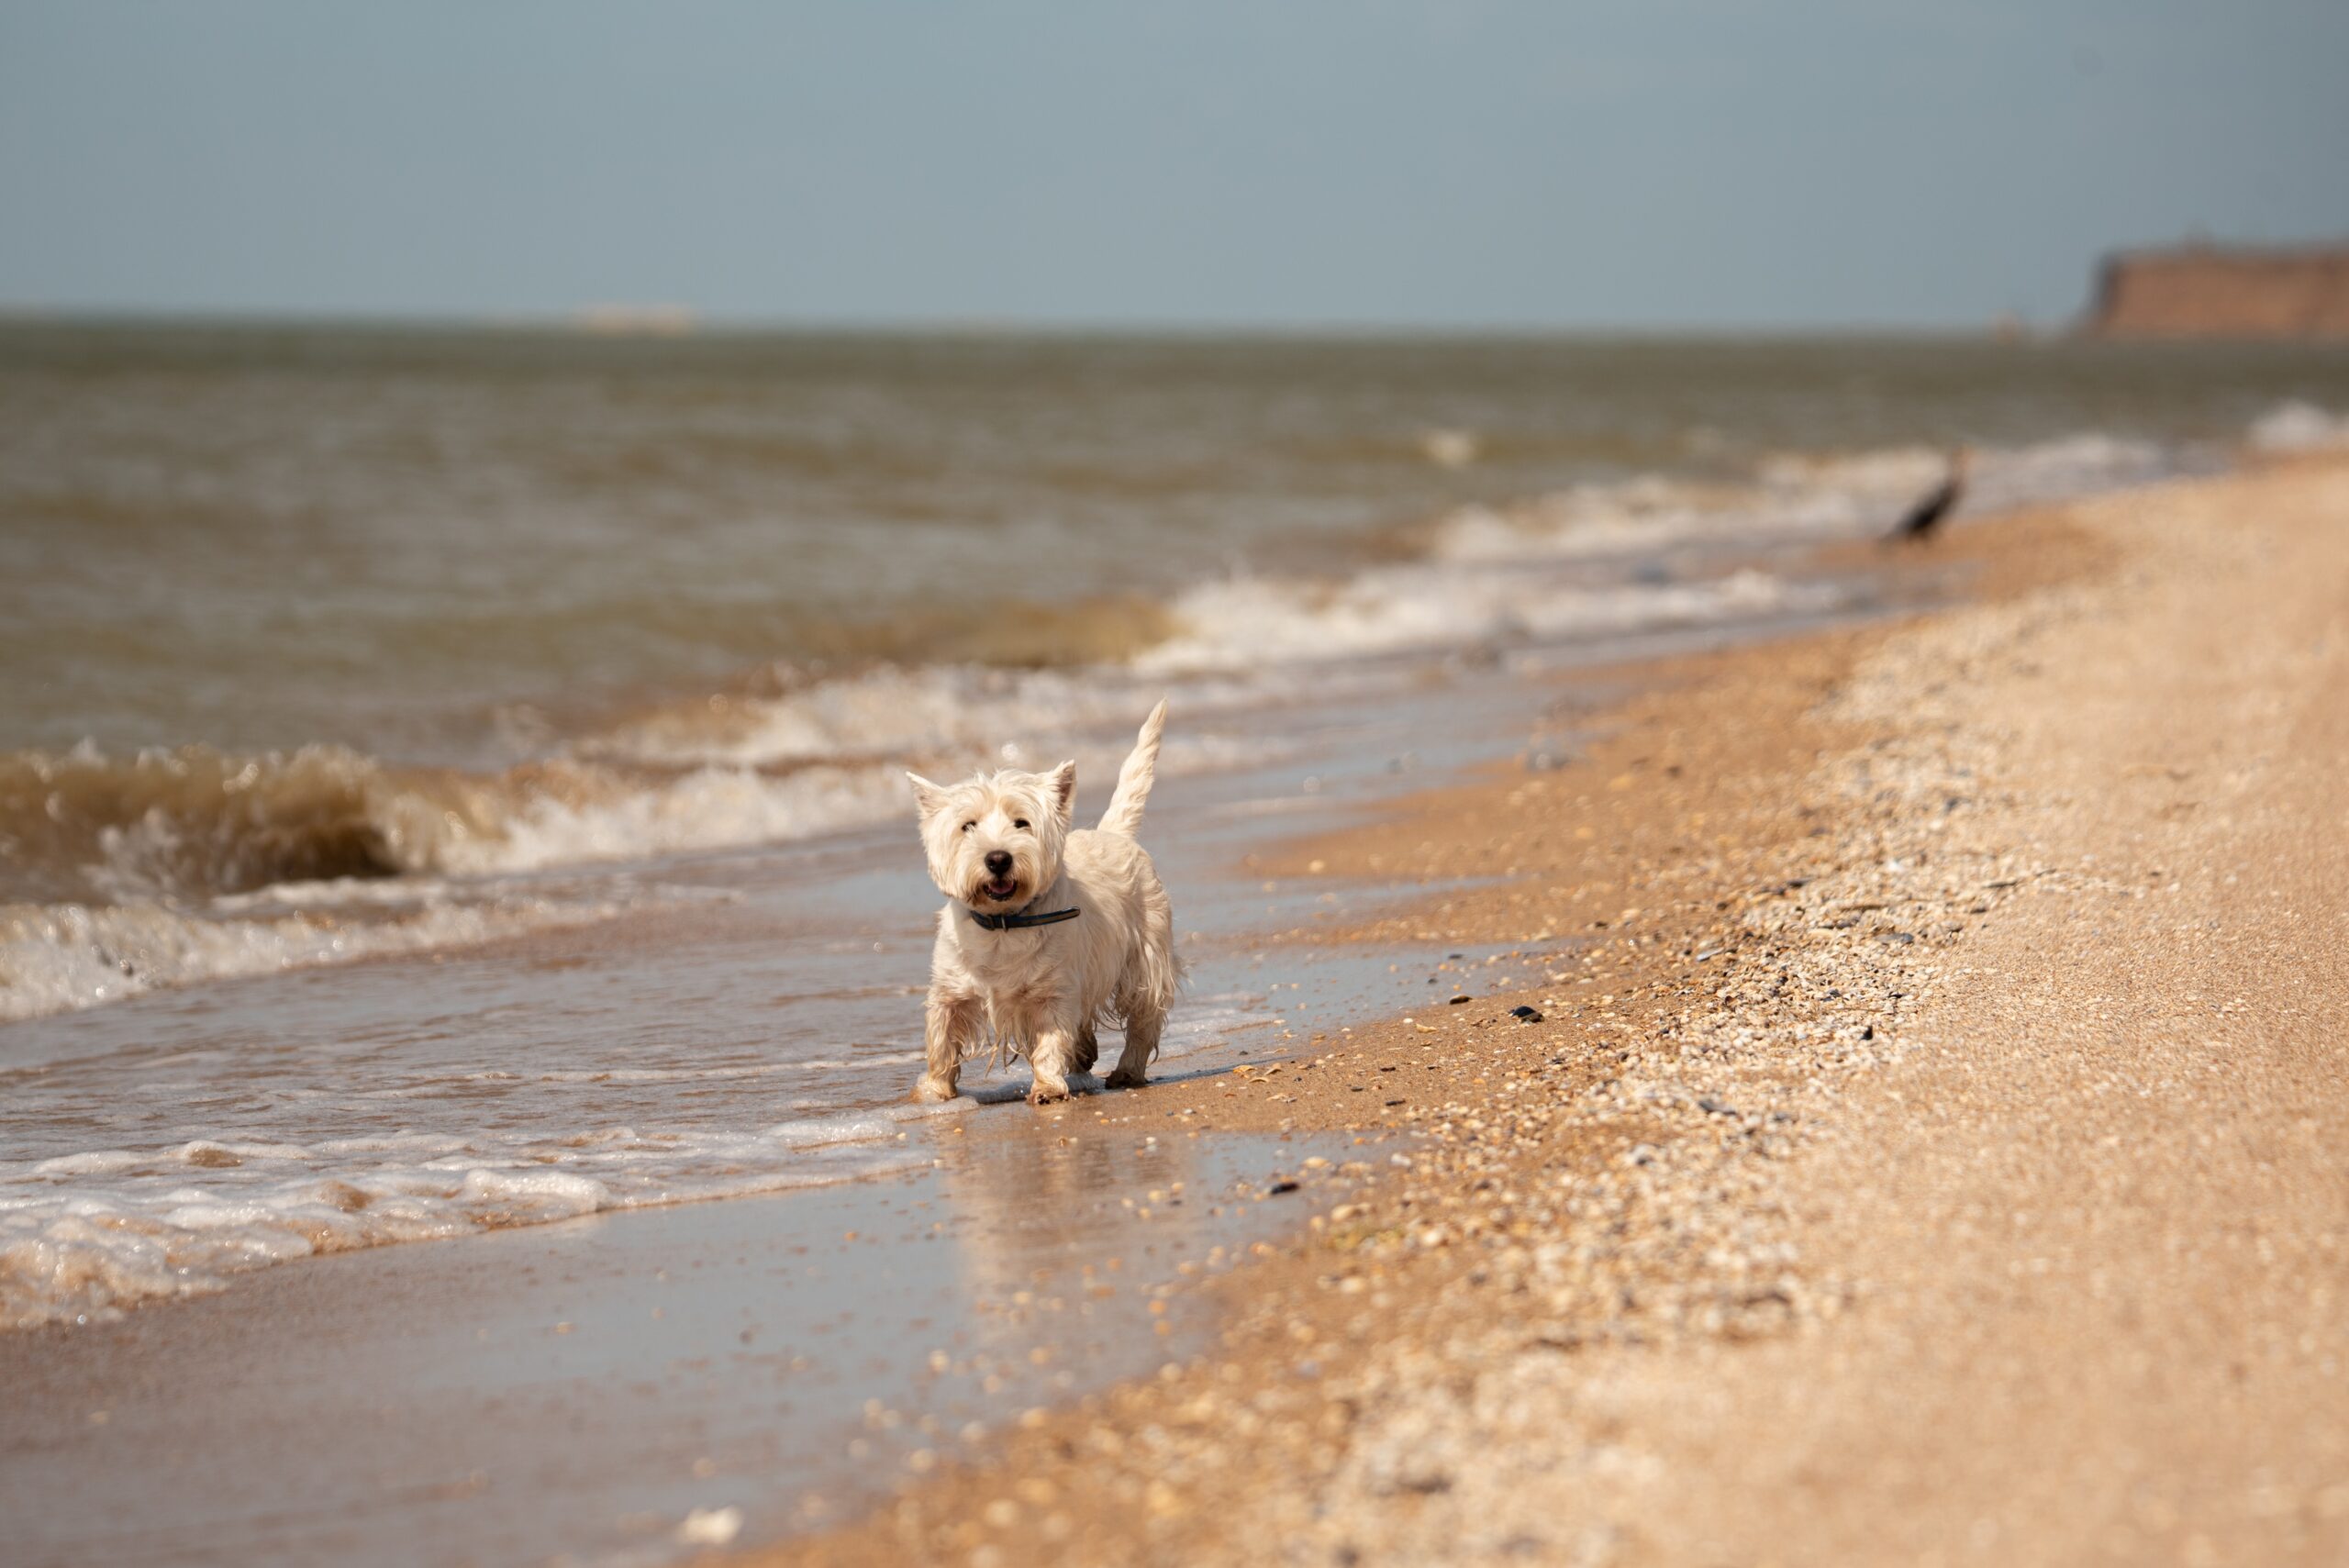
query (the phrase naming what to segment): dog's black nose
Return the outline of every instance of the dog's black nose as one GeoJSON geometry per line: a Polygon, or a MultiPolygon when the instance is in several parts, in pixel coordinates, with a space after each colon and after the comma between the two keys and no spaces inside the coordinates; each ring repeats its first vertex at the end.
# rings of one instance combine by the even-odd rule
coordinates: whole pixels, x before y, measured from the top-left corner
{"type": "Polygon", "coordinates": [[[996,851],[986,854],[984,862],[988,872],[998,878],[1009,872],[1013,863],[1013,856],[1008,851],[996,851]]]}

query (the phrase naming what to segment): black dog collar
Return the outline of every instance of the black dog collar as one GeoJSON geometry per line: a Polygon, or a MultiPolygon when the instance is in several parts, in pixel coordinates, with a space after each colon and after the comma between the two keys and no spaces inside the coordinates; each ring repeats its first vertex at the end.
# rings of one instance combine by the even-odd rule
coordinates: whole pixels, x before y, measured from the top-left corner
{"type": "Polygon", "coordinates": [[[1045,926],[1074,919],[1079,917],[1081,910],[1073,907],[1043,914],[1029,914],[1021,913],[989,915],[972,910],[968,911],[972,919],[984,929],[995,931],[1045,926]]]}

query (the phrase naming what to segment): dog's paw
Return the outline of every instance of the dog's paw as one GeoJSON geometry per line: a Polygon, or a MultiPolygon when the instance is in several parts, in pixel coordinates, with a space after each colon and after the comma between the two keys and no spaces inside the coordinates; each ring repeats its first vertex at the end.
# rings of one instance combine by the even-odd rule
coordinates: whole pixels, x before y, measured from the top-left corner
{"type": "Polygon", "coordinates": [[[1039,1082],[1032,1086],[1027,1097],[1030,1106],[1042,1106],[1065,1100],[1070,1097],[1070,1091],[1064,1084],[1056,1087],[1039,1082]]]}
{"type": "Polygon", "coordinates": [[[917,1082],[912,1097],[917,1103],[932,1104],[947,1102],[956,1097],[957,1092],[955,1085],[950,1082],[925,1074],[917,1082]]]}
{"type": "Polygon", "coordinates": [[[1108,1088],[1124,1089],[1144,1086],[1148,1081],[1143,1073],[1138,1071],[1130,1072],[1121,1068],[1112,1073],[1106,1081],[1108,1088]]]}

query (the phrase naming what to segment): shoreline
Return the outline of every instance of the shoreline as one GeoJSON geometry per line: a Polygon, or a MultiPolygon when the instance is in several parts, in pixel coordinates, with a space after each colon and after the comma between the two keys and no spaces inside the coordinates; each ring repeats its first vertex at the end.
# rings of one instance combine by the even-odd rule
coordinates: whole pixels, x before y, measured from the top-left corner
{"type": "Polygon", "coordinates": [[[1230,1317],[1214,1351],[1014,1431],[987,1460],[918,1479],[863,1523],[758,1553],[755,1562],[1263,1561],[2328,1561],[2349,1539],[2349,1433],[2333,1402],[2349,1341],[2349,1266],[2337,1230],[2349,1170],[2314,1134],[2349,1097],[2320,1019],[2344,994],[2341,862],[2343,721],[2319,711],[2349,662],[2337,591],[2349,582],[2349,464],[2309,458],[1999,519],[1945,541],[1981,574],[1970,603],[1907,621],[1666,664],[1556,772],[1500,769],[1256,867],[1272,879],[1360,873],[1487,878],[1335,933],[1300,926],[1285,940],[1416,941],[1426,953],[1430,1006],[1330,1038],[1282,1071],[1169,1085],[1130,1117],[1222,1128],[1416,1130],[1410,1160],[1332,1188],[1297,1241],[1218,1284],[1230,1317]],[[2242,982],[2274,961],[2251,923],[2286,888],[2320,986],[2310,1006],[2242,982]],[[2213,1116],[2194,1052],[2213,1029],[2239,1059],[2227,1126],[2183,1150],[2145,1129],[2213,1116]],[[1541,949],[1541,983],[1486,995],[1454,955],[1482,942],[1541,949]],[[2207,769],[2239,807],[2245,765],[2271,773],[2287,803],[2252,814],[2179,798],[2207,769]]]}
{"type": "MultiPolygon", "coordinates": [[[[0,1333],[206,1289],[279,1261],[676,1202],[813,1185],[896,1166],[932,1109],[907,1104],[901,1065],[919,1061],[918,992],[937,906],[904,830],[890,828],[649,865],[629,874],[633,910],[484,943],[161,990],[103,1007],[0,1026],[0,1089],[21,1089],[18,1160],[2,1165],[27,1201],[0,1216],[0,1333]],[[246,1083],[234,1065],[256,1055],[309,1059],[319,1044],[356,1029],[377,1045],[344,1062],[332,1084],[246,1083]],[[176,1072],[139,1067],[166,1040],[176,1072]],[[406,1126],[363,1114],[371,1102],[408,1118],[406,1126]],[[184,1102],[226,1107],[199,1118],[178,1114],[184,1102]],[[89,1129],[112,1129],[108,1146],[92,1151],[89,1129]]],[[[1308,823],[1352,820],[1388,798],[1520,744],[1520,681],[1536,670],[1579,709],[1603,700],[1610,684],[1580,674],[1596,655],[1615,661],[1783,636],[1816,619],[1651,632],[1592,649],[1575,644],[1517,651],[1507,662],[1445,668],[1419,682],[1330,695],[1305,734],[1286,733],[1282,709],[1207,722],[1230,766],[1188,774],[1161,806],[1154,844],[1184,896],[1178,915],[1197,981],[1163,1046],[1170,1072],[1227,1066],[1286,1035],[1281,1011],[1378,1015],[1407,984],[1361,947],[1322,949],[1302,995],[1268,993],[1259,933],[1271,924],[1383,904],[1394,892],[1381,877],[1269,893],[1241,864],[1308,823]]],[[[1938,576],[1845,572],[1869,606],[1943,591],[1938,576]]],[[[980,1087],[981,1099],[1018,1093],[1008,1081],[980,1087]]]]}

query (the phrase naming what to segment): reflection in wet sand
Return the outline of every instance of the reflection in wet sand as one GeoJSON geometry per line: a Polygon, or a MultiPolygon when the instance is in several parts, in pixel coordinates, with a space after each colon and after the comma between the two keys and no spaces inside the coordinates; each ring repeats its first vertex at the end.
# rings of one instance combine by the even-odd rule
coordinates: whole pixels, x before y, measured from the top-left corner
{"type": "Polygon", "coordinates": [[[1175,1271],[1222,1260],[1212,1239],[1226,1208],[1247,1201],[1203,1176],[1197,1137],[1160,1137],[1094,1126],[1085,1099],[1030,1137],[965,1136],[963,1127],[943,1133],[941,1173],[957,1220],[954,1231],[963,1292],[975,1310],[968,1327],[986,1356],[1030,1355],[1036,1350],[1084,1365],[1112,1351],[1110,1335],[1128,1344],[1148,1340],[1163,1318],[1135,1313],[1134,1296],[1167,1284],[1175,1271]]]}

